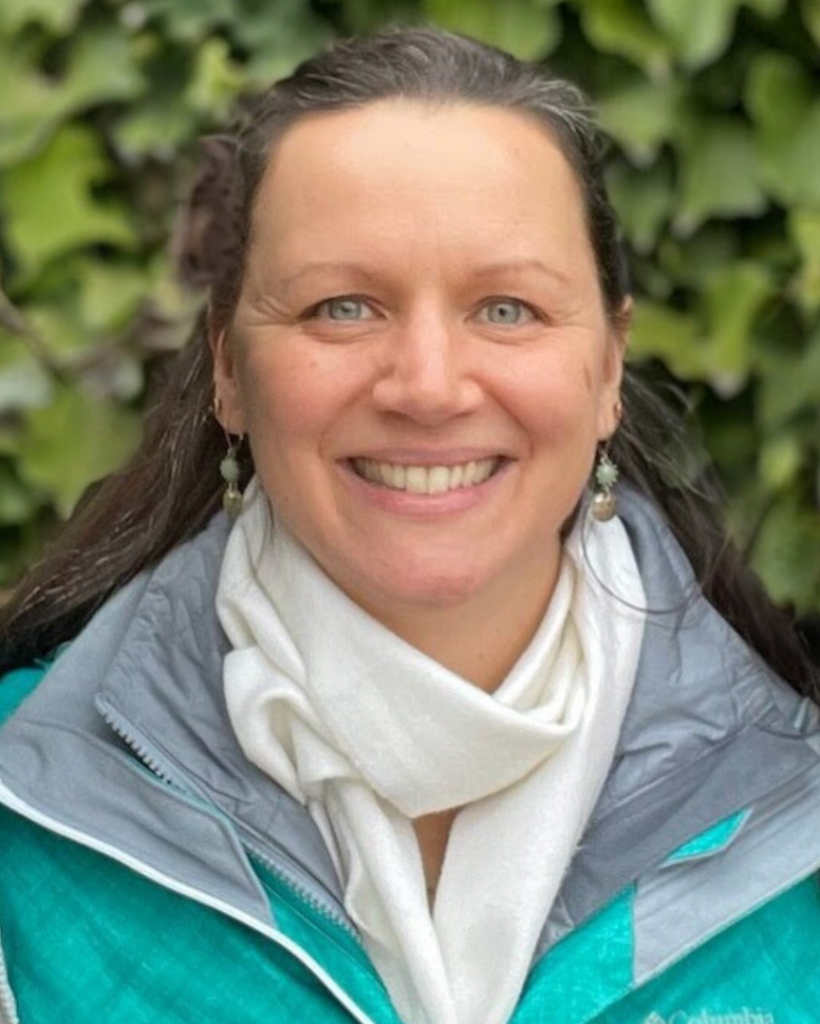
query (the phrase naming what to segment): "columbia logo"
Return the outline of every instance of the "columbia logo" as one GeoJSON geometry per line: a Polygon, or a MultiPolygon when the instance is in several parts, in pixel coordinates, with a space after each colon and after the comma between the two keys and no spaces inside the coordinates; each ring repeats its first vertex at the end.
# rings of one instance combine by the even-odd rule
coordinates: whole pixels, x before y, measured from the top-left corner
{"type": "Polygon", "coordinates": [[[757,1009],[753,1010],[747,1007],[742,1007],[735,1011],[722,1011],[718,1012],[701,1009],[693,1013],[681,1010],[674,1011],[671,1015],[665,1017],[656,1011],[652,1012],[643,1020],[642,1024],[777,1024],[773,1013],[757,1009]]]}

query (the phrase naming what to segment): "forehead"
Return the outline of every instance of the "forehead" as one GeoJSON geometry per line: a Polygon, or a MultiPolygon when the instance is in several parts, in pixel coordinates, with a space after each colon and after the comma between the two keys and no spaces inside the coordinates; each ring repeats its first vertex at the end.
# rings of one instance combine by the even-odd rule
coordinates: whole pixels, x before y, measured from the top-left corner
{"type": "Polygon", "coordinates": [[[256,198],[250,246],[264,250],[267,257],[291,261],[315,255],[312,249],[366,241],[387,253],[408,240],[443,251],[474,247],[491,256],[495,247],[512,243],[525,249],[552,249],[566,261],[591,256],[581,193],[573,171],[548,129],[528,114],[495,107],[458,103],[433,105],[411,100],[388,100],[349,110],[311,115],[291,127],[277,143],[256,198]]]}

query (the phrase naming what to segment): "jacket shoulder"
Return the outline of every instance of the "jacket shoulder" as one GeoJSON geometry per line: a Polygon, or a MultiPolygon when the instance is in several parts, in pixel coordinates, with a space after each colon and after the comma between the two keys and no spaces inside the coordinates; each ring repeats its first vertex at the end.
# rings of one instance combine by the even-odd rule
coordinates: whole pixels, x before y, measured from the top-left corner
{"type": "MultiPolygon", "coordinates": [[[[552,1024],[777,1024],[815,1024],[820,988],[820,975],[816,970],[816,951],[820,942],[820,884],[816,875],[811,875],[756,908],[649,979],[635,978],[635,966],[645,940],[636,917],[635,887],[629,887],[597,915],[562,940],[536,966],[511,1024],[534,1024],[543,1020],[547,1006],[552,1024]]],[[[686,906],[676,908],[678,919],[686,917],[686,906]]],[[[666,923],[674,930],[676,922],[673,914],[666,923]]]]}

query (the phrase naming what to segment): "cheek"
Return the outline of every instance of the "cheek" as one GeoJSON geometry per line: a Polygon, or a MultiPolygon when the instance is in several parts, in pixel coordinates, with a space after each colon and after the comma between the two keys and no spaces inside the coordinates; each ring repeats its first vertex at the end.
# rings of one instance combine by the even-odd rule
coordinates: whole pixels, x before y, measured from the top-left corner
{"type": "Polygon", "coordinates": [[[281,508],[307,500],[319,501],[326,477],[328,460],[332,459],[332,444],[345,425],[347,403],[355,385],[335,352],[333,359],[323,358],[325,351],[312,352],[283,338],[249,353],[242,377],[243,391],[246,405],[248,434],[256,468],[265,489],[281,508]]]}
{"type": "Polygon", "coordinates": [[[586,438],[595,439],[602,386],[601,370],[592,359],[568,357],[548,361],[522,360],[516,369],[515,378],[510,385],[510,393],[519,417],[533,435],[544,438],[552,443],[576,443],[586,438]]]}
{"type": "Polygon", "coordinates": [[[321,373],[313,360],[300,360],[290,357],[285,347],[275,343],[250,355],[243,369],[241,384],[243,400],[247,414],[249,435],[258,448],[263,447],[269,438],[275,437],[280,444],[292,435],[309,434],[320,419],[327,400],[323,394],[321,373]]]}

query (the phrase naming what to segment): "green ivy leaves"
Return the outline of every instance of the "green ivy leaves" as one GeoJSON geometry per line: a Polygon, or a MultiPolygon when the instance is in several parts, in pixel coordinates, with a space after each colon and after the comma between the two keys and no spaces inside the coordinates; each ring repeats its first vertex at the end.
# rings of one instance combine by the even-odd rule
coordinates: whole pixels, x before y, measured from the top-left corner
{"type": "Polygon", "coordinates": [[[561,33],[561,21],[553,9],[559,0],[510,0],[504,3],[476,3],[472,0],[425,0],[423,10],[430,20],[442,27],[468,35],[510,51],[523,60],[536,60],[549,54],[558,43],[561,33]]]}
{"type": "Polygon", "coordinates": [[[104,183],[110,167],[102,154],[99,137],[80,125],[68,124],[59,131],[46,148],[6,172],[3,202],[7,220],[6,237],[20,274],[27,279],[34,277],[50,261],[75,249],[102,243],[127,247],[134,243],[135,233],[126,210],[121,203],[100,201],[91,195],[94,186],[104,183]]]}
{"type": "Polygon", "coordinates": [[[77,22],[82,8],[87,0],[5,0],[0,12],[0,32],[7,37],[14,36],[20,29],[33,24],[38,25],[57,36],[65,36],[73,29],[77,22]]]}
{"type": "Polygon", "coordinates": [[[49,139],[58,126],[87,109],[104,103],[132,101],[143,94],[145,85],[141,71],[135,63],[131,43],[122,30],[113,25],[102,28],[93,28],[79,35],[68,55],[65,69],[58,75],[46,73],[41,64],[46,46],[43,40],[26,37],[19,41],[0,32],[0,95],[4,96],[0,109],[0,167],[8,166],[37,152],[49,139]]]}
{"type": "MultiPolygon", "coordinates": [[[[656,23],[670,41],[677,60],[681,66],[689,70],[696,70],[712,63],[725,52],[731,41],[738,11],[744,4],[743,0],[690,0],[683,4],[673,0],[647,0],[647,5],[656,23]]],[[[746,4],[763,17],[772,18],[782,13],[787,0],[747,0],[746,4]]]]}
{"type": "Polygon", "coordinates": [[[110,401],[83,394],[78,388],[62,386],[57,388],[49,405],[31,410],[27,416],[20,440],[18,452],[22,481],[51,500],[61,518],[68,515],[89,483],[116,469],[135,447],[141,432],[140,418],[134,413],[110,401]]]}

